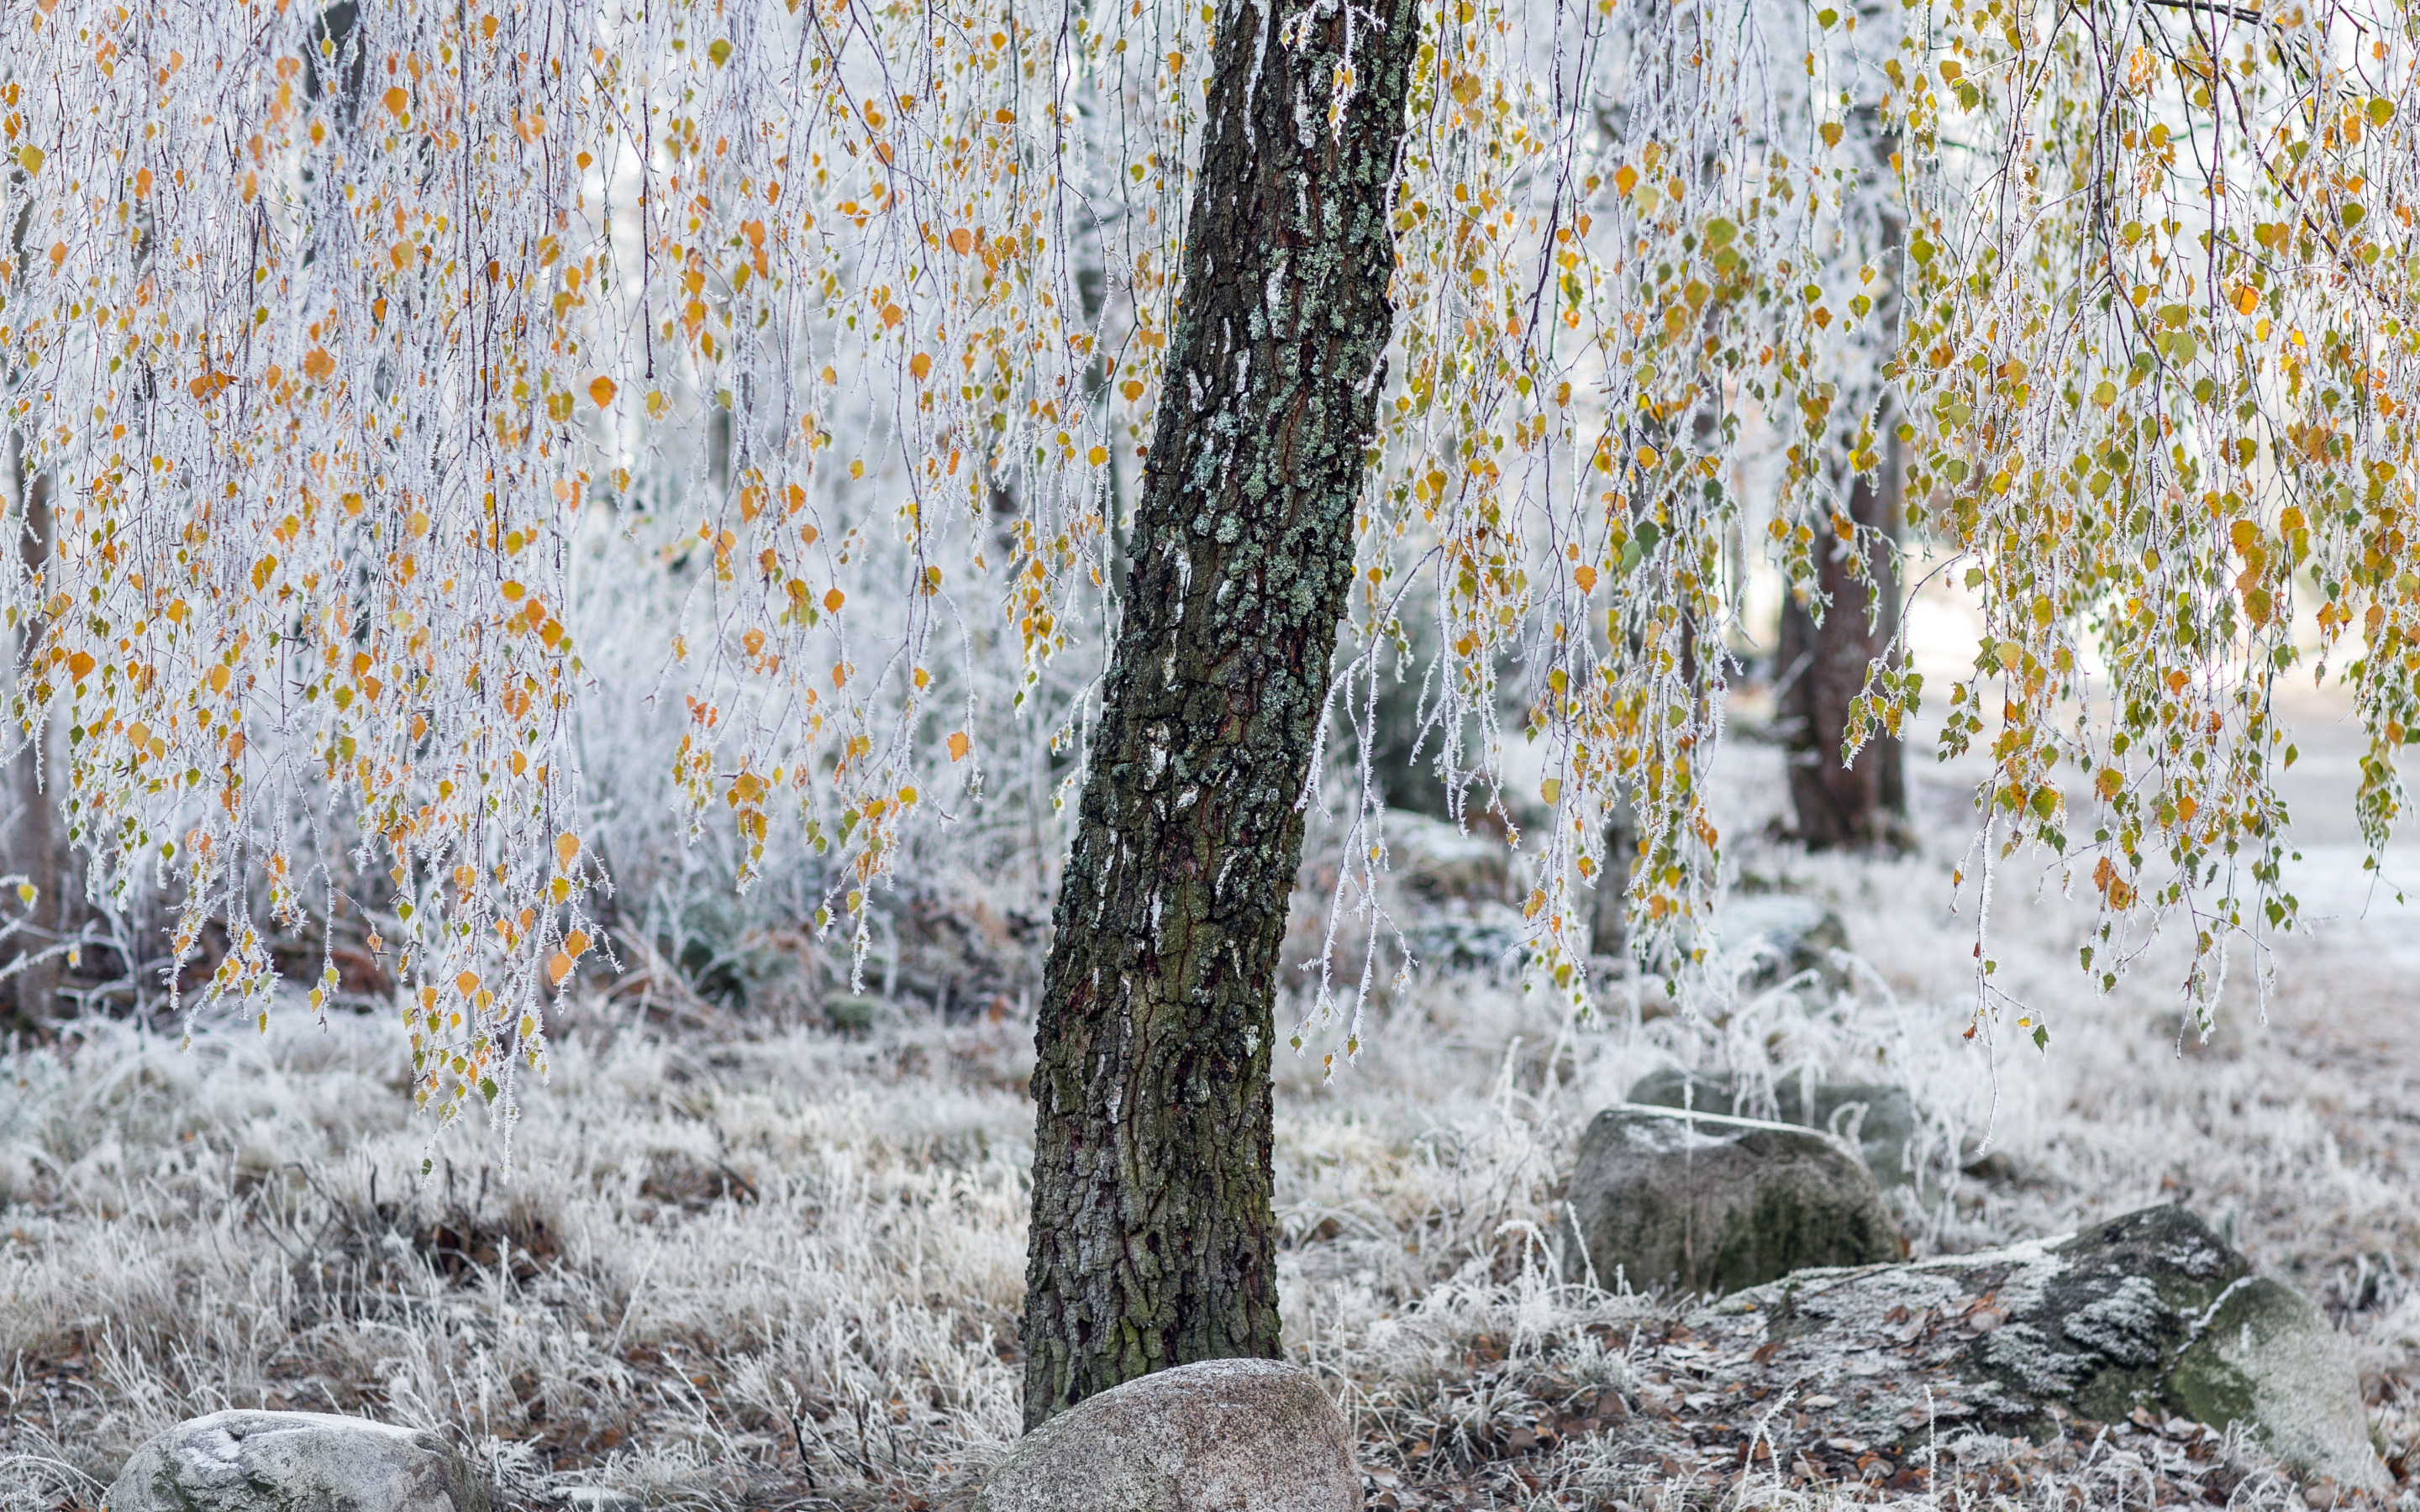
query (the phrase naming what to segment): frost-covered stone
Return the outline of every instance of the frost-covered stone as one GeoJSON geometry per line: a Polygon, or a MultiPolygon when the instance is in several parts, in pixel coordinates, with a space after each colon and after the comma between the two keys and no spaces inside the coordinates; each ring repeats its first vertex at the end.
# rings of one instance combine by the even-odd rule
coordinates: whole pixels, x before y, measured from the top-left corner
{"type": "Polygon", "coordinates": [[[2247,1277],[2238,1282],[2196,1322],[2195,1335],[2171,1369],[2166,1395],[2181,1411],[2202,1422],[2246,1422],[2279,1458],[2348,1487],[2383,1489],[2385,1473],[2369,1438],[2367,1418],[2350,1352],[2319,1309],[2301,1294],[2268,1277],[2247,1277]]]}
{"type": "Polygon", "coordinates": [[[1863,1439],[1921,1443],[1950,1426],[2047,1439],[2065,1416],[2109,1423],[2181,1415],[2221,1429],[2239,1424],[2287,1464],[2346,1488],[2382,1489],[2388,1475],[2369,1443],[2355,1374],[2343,1346],[2316,1309],[2282,1284],[2251,1276],[2249,1265],[2183,1208],[2164,1205],[2109,1220],[2065,1238],[1914,1263],[1805,1273],[1730,1296],[1692,1319],[1726,1351],[1752,1352],[1768,1380],[1831,1401],[1835,1429],[1863,1439]]]}
{"type": "Polygon", "coordinates": [[[1668,1285],[1689,1291],[1731,1291],[1807,1268],[1864,1264],[1898,1258],[1902,1252],[1900,1238],[1870,1173],[1843,1145],[1823,1134],[1785,1124],[1626,1104],[1600,1113],[1584,1134],[1567,1196],[1563,1247],[1566,1274],[1577,1280],[1592,1270],[1600,1284],[1612,1285],[1619,1275],[1636,1288],[1668,1285]]]}
{"type": "Polygon", "coordinates": [[[1848,949],[1845,929],[1838,916],[1816,901],[1793,894],[1762,893],[1735,896],[1724,903],[1714,925],[1722,956],[1735,970],[1739,986],[1756,991],[1810,972],[1819,984],[1838,988],[1846,979],[1831,953],[1848,949]]]}
{"type": "Polygon", "coordinates": [[[1485,832],[1467,832],[1450,823],[1403,809],[1388,809],[1383,816],[1383,829],[1392,873],[1400,885],[1426,903],[1436,903],[1456,900],[1502,902],[1508,886],[1508,847],[1500,838],[1485,832]]]}
{"type": "MultiPolygon", "coordinates": [[[[1808,1082],[1799,1076],[1775,1077],[1770,1086],[1774,1121],[1830,1131],[1853,1139],[1878,1183],[1885,1188],[1913,1183],[1916,1175],[1907,1152],[1915,1134],[1915,1113],[1906,1088],[1881,1084],[1808,1082]]],[[[1759,1117],[1761,1098],[1732,1076],[1666,1068],[1640,1079],[1629,1091],[1628,1102],[1639,1104],[1692,1108],[1722,1115],[1759,1117]]]]}
{"type": "Polygon", "coordinates": [[[187,1421],[144,1443],[129,1459],[104,1499],[107,1512],[489,1512],[488,1488],[457,1452],[434,1435],[354,1418],[317,1413],[231,1410],[187,1421]]]}
{"type": "Polygon", "coordinates": [[[1269,1360],[1224,1360],[1178,1366],[1136,1380],[1087,1399],[1028,1434],[986,1478],[975,1500],[975,1512],[1360,1512],[1362,1479],[1347,1426],[1311,1371],[1269,1360]]]}

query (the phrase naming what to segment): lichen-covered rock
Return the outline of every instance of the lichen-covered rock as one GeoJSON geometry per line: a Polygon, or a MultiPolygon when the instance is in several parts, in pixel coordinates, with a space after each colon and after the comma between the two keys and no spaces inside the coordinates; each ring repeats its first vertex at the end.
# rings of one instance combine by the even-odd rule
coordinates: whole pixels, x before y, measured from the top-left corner
{"type": "Polygon", "coordinates": [[[1308,1369],[1270,1361],[1239,1359],[1199,1363],[1160,1371],[1094,1396],[1027,1434],[985,1481],[975,1500],[975,1512],[1360,1512],[1362,1477],[1344,1419],[1308,1369]]]}
{"type": "Polygon", "coordinates": [[[107,1512],[489,1512],[488,1488],[458,1453],[433,1434],[330,1414],[231,1410],[187,1421],[144,1443],[129,1459],[104,1499],[107,1512]]]}
{"type": "Polygon", "coordinates": [[[1583,1134],[1567,1196],[1563,1248],[1566,1274],[1577,1280],[1592,1271],[1601,1285],[1613,1285],[1618,1276],[1637,1289],[1668,1285],[1685,1291],[1722,1292],[1758,1285],[1800,1269],[1872,1263],[1900,1257],[1903,1244],[1871,1175],[1842,1145],[1823,1134],[1777,1123],[1626,1104],[1601,1112],[1583,1134]]]}
{"type": "Polygon", "coordinates": [[[1733,1076],[1667,1068],[1640,1079],[1628,1092],[1628,1102],[1638,1104],[1692,1108],[1727,1116],[1761,1117],[1769,1112],[1774,1121],[1836,1132],[1853,1139],[1867,1165],[1882,1187],[1911,1184],[1916,1178],[1908,1151],[1915,1134],[1915,1116],[1907,1088],[1885,1084],[1809,1082],[1795,1075],[1772,1079],[1770,1109],[1761,1105],[1764,1100],[1733,1076]]]}
{"type": "Polygon", "coordinates": [[[1956,1424],[2047,1439],[2065,1416],[2114,1423],[2136,1413],[2188,1416],[2221,1429],[2239,1423],[2288,1465],[2351,1489],[2384,1488],[2387,1472],[2369,1444],[2353,1367],[2324,1319],[2287,1287],[2249,1276],[2249,1265],[2184,1208],[2164,1205],[2108,1220],[2063,1239],[1907,1264],[1805,1273],[1729,1297],[1696,1319],[1730,1350],[1753,1351],[1770,1381],[1833,1400],[1837,1429],[1863,1438],[1917,1440],[1956,1424]]]}
{"type": "Polygon", "coordinates": [[[2293,1289],[2267,1277],[2247,1277],[2231,1287],[2204,1316],[2169,1373],[2165,1396],[2187,1415],[2208,1423],[2245,1422],[2281,1459],[2344,1486],[2375,1489],[2384,1487],[2383,1470],[2370,1441],[2366,1414],[2350,1352],[2319,1309],[2293,1289]]]}

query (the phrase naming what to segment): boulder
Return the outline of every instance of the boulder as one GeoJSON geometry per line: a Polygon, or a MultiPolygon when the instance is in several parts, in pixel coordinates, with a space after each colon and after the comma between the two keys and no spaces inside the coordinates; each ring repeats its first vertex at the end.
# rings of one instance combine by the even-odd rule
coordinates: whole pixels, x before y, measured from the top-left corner
{"type": "Polygon", "coordinates": [[[1758,893],[1734,896],[1722,904],[1714,928],[1724,959],[1733,967],[1736,986],[1756,992],[1810,972],[1820,985],[1836,990],[1846,985],[1846,975],[1832,958],[1832,951],[1847,949],[1846,932],[1839,916],[1814,900],[1788,893],[1758,893]]]}
{"type": "Polygon", "coordinates": [[[2298,1292],[2270,1278],[2251,1276],[2235,1283],[2196,1322],[2194,1338],[2178,1356],[2164,1384],[2164,1398],[2186,1415],[2212,1425],[2244,1422],[2281,1460],[2343,1486],[2382,1489],[2384,1473],[2369,1437],[2368,1421],[2351,1352],[2317,1307],[2298,1292]]]}
{"type": "Polygon", "coordinates": [[[1611,1286],[1619,1275],[1637,1289],[1667,1285],[1684,1291],[1723,1292],[1755,1286],[1803,1268],[1850,1266],[1898,1259],[1905,1249],[1871,1174],[1843,1144],[1823,1133],[1784,1124],[1657,1107],[1621,1105],[1600,1112],[1582,1136],[1562,1222],[1565,1274],[1578,1280],[1592,1270],[1599,1284],[1611,1286]]]}
{"type": "Polygon", "coordinates": [[[2249,1264],[2184,1208],[2164,1205],[2105,1221],[2069,1237],[1908,1264],[1805,1273],[1727,1297],[1696,1319],[1719,1350],[1752,1353],[1766,1381],[1832,1404],[1827,1431],[1863,1440],[1916,1443],[1957,1426],[2047,1441],[2066,1417],[2110,1423],[2188,1417],[2223,1430],[2237,1424],[2294,1469],[2354,1489],[2384,1489],[2388,1475],[2372,1446],[2351,1361],[2323,1317],[2288,1287],[2250,1275],[2249,1264]]]}
{"type": "Polygon", "coordinates": [[[1308,1369],[1268,1360],[1209,1361],[1163,1370],[1094,1396],[1026,1435],[985,1478],[975,1501],[975,1512],[1360,1512],[1362,1478],[1346,1422],[1308,1369]]]}
{"type": "MultiPolygon", "coordinates": [[[[1881,1084],[1808,1082],[1800,1076],[1787,1076],[1771,1080],[1774,1121],[1830,1131],[1852,1139],[1877,1182],[1885,1188],[1915,1183],[1915,1171],[1907,1153],[1915,1133],[1915,1116],[1907,1088],[1881,1084]]],[[[1755,1117],[1766,1111],[1756,1104],[1762,1100],[1729,1073],[1713,1074],[1669,1067],[1642,1078],[1629,1090],[1628,1101],[1639,1104],[1693,1108],[1723,1115],[1755,1117]]]]}
{"type": "Polygon", "coordinates": [[[489,1512],[489,1489],[458,1452],[433,1434],[332,1414],[230,1410],[185,1422],[146,1443],[130,1458],[103,1501],[109,1512],[489,1512]]]}
{"type": "Polygon", "coordinates": [[[1401,809],[1388,809],[1381,819],[1391,873],[1400,885],[1422,902],[1434,905],[1452,901],[1502,902],[1508,887],[1510,848],[1502,837],[1482,830],[1466,831],[1448,822],[1401,809]]]}

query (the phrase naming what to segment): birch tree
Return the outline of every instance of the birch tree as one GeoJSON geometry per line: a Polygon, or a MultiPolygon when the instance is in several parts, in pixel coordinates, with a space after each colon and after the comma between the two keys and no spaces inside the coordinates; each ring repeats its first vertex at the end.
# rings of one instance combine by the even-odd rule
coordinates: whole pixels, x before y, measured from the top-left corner
{"type": "MultiPolygon", "coordinates": [[[[9,0],[0,66],[10,242],[0,337],[20,477],[0,578],[15,738],[62,735],[52,790],[98,901],[166,892],[178,966],[215,922],[231,947],[191,1005],[271,1011],[270,933],[337,905],[334,847],[374,878],[420,1103],[509,1119],[520,1078],[546,1071],[551,1007],[600,940],[577,741],[592,672],[569,624],[595,540],[675,527],[694,589],[661,626],[659,716],[682,730],[669,776],[690,815],[732,827],[749,882],[780,831],[830,863],[815,928],[858,934],[907,835],[947,828],[1072,750],[1086,756],[1038,1031],[1036,1211],[1026,1336],[1030,1420],[1141,1370],[1278,1347],[1268,1203],[1269,1057],[1357,1050],[1388,841],[1373,790],[1323,792],[1322,741],[1374,703],[1390,649],[1423,643],[1455,801],[1503,802],[1510,747],[1541,748],[1543,824],[1518,826],[1533,981],[1585,1011],[1594,889],[1626,887],[1632,948],[1689,983],[1709,948],[1721,851],[1706,792],[1736,599],[1725,532],[1752,523],[1809,614],[1892,550],[1856,501],[1904,447],[1906,527],[1982,604],[1990,634],[1947,700],[1946,750],[1989,743],[1987,869],[2030,846],[2104,911],[2086,968],[2104,984],[2162,920],[2184,920],[2206,1008],[2232,948],[2291,922],[2271,687],[2314,646],[2350,683],[2372,742],[2360,811],[2374,844],[2396,815],[2420,652],[2410,451],[2412,15],[2395,0],[2333,8],[1939,0],[1857,15],[1772,3],[1034,0],[382,0],[352,5],[9,0]],[[1330,951],[1280,1023],[1275,956],[1308,813],[1331,807],[1357,866],[1329,904],[1330,951]],[[1005,658],[1019,707],[1085,645],[1109,650],[1097,687],[1025,722],[993,720],[977,664],[1005,658]],[[1774,494],[1737,498],[1734,462],[1775,436],[1774,494]],[[1140,480],[1131,539],[1113,512],[1120,472],[1140,480]],[[1606,874],[1606,812],[1621,802],[1625,865],[1606,874]]],[[[1845,745],[1913,732],[1920,681],[1886,657],[1845,713],[1845,745]]],[[[1977,1026],[2003,1011],[1978,939],[1977,1026]]],[[[300,988],[324,1012],[334,963],[300,988]]]]}

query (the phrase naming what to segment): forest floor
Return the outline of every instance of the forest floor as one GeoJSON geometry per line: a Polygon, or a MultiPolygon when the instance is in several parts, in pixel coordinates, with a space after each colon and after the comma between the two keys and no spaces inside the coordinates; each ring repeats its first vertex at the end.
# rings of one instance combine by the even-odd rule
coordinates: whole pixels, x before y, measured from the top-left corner
{"type": "MultiPolygon", "coordinates": [[[[1002,1003],[967,1022],[883,1009],[854,1035],[771,1024],[673,1026],[599,1003],[579,1009],[507,1139],[484,1125],[436,1132],[409,1113],[397,1038],[384,1020],[279,1013],[268,1032],[204,1025],[193,1042],[104,1021],[0,1064],[0,1512],[94,1505],[130,1448],[180,1418],[231,1405],[367,1412],[451,1433],[488,1468],[511,1506],[554,1504],[578,1486],[631,1491],[651,1507],[954,1506],[1016,1435],[1032,1025],[1002,1003]]],[[[2178,1199],[2320,1304],[2350,1339],[2391,1463],[2420,1440],[2420,911],[2366,886],[2357,846],[2318,814],[2293,878],[2309,927],[2277,946],[2264,1015],[2245,968],[2206,1042],[2179,1020],[2177,952],[2154,945],[2115,995],[2091,995],[2073,963],[2090,917],[2033,869],[1995,883],[1994,983],[2052,1029],[2046,1053],[2001,1026],[1971,1041],[1974,913],[1951,913],[1948,877],[1967,826],[1962,773],[1915,764],[1921,851],[1894,860],[1809,857],[1759,833],[1779,804],[1778,756],[1743,740],[1721,758],[1742,878],[1822,898],[1841,913],[1859,964],[1845,994],[1772,991],[1699,1018],[1668,1016],[1633,993],[1584,1025],[1484,972],[1424,978],[1377,1006],[1361,1057],[1323,1085],[1316,1055],[1280,1063],[1278,1174],[1285,1337],[1352,1414],[1377,1507],[1579,1507],[2325,1505],[2247,1447],[2158,1421],[2086,1426],[2046,1446],[1937,1430],[1914,1453],[1844,1440],[1803,1404],[1764,1414],[1761,1438],[1742,1439],[1728,1394],[1745,1373],[1696,1335],[1685,1301],[1562,1285],[1552,1236],[1559,1183],[1578,1128],[1645,1072],[1675,1064],[1903,1083],[1915,1098],[1927,1185],[1900,1213],[1917,1255],[1971,1250],[2178,1199]]],[[[2321,734],[2298,768],[2316,800],[2342,783],[2345,753],[2321,734]]]]}

